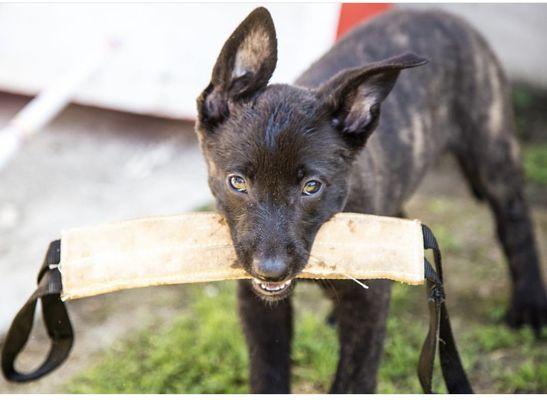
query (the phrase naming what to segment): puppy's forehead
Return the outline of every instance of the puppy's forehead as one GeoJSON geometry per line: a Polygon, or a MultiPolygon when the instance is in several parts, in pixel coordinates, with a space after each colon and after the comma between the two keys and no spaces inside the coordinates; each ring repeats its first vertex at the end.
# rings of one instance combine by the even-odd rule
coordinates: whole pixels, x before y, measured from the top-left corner
{"type": "Polygon", "coordinates": [[[319,103],[315,93],[307,89],[289,85],[278,84],[274,84],[268,86],[253,99],[252,106],[256,111],[268,113],[268,114],[281,108],[292,115],[296,116],[300,114],[306,115],[317,112],[319,103]]]}
{"type": "Polygon", "coordinates": [[[282,153],[307,149],[317,136],[318,121],[317,114],[317,101],[307,93],[296,89],[275,88],[262,94],[256,101],[254,107],[260,115],[256,120],[257,124],[255,132],[255,139],[265,151],[278,155],[282,153]]]}
{"type": "Polygon", "coordinates": [[[249,102],[243,105],[241,111],[235,115],[233,122],[241,127],[245,134],[253,137],[255,141],[262,140],[264,145],[272,149],[276,146],[277,138],[285,133],[286,139],[313,128],[317,122],[319,104],[314,94],[308,90],[286,85],[270,85],[249,102]]]}
{"type": "Polygon", "coordinates": [[[285,170],[297,168],[308,159],[316,158],[329,147],[329,142],[336,142],[335,138],[324,129],[325,122],[321,115],[320,105],[314,94],[308,90],[286,85],[270,85],[251,101],[243,105],[233,113],[218,136],[224,164],[242,164],[253,165],[257,168],[264,167],[281,167],[285,170]]]}

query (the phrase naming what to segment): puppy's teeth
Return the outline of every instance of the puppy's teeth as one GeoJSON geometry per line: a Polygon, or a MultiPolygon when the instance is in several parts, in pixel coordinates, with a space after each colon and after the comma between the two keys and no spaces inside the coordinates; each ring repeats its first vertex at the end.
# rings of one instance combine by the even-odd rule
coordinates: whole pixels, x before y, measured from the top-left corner
{"type": "Polygon", "coordinates": [[[289,280],[283,283],[277,284],[276,283],[264,282],[258,279],[254,278],[253,279],[254,283],[258,285],[259,287],[265,291],[272,293],[281,291],[285,289],[291,284],[291,280],[289,280]]]}

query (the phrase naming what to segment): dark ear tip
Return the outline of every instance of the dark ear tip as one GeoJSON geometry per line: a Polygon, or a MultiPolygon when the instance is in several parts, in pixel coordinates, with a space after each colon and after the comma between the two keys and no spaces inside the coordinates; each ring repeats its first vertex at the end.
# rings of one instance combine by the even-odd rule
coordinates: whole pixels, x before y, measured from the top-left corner
{"type": "MultiPolygon", "coordinates": [[[[272,16],[268,10],[264,7],[258,7],[253,10],[245,19],[241,24],[240,27],[245,26],[247,30],[253,29],[253,27],[260,26],[266,29],[269,33],[274,39],[276,42],[276,32],[274,22],[272,16]]],[[[275,47],[277,44],[275,42],[275,47]]]]}
{"type": "Polygon", "coordinates": [[[273,21],[273,19],[270,13],[267,8],[263,7],[257,7],[249,14],[247,18],[252,19],[257,19],[264,20],[273,21]]]}
{"type": "Polygon", "coordinates": [[[397,57],[397,61],[405,68],[410,68],[420,66],[429,63],[429,60],[420,56],[417,55],[411,52],[407,52],[397,57]]]}
{"type": "Polygon", "coordinates": [[[270,15],[270,14],[267,8],[261,6],[256,8],[251,12],[251,14],[258,13],[256,14],[270,15]]]}

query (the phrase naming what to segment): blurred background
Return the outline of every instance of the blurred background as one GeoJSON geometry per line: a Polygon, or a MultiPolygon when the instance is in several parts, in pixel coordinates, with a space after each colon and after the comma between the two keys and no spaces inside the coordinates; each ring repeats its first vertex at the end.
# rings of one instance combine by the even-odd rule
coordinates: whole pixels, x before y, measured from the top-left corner
{"type": "MultiPolygon", "coordinates": [[[[174,213],[211,207],[212,200],[206,181],[206,174],[193,129],[195,99],[208,83],[210,73],[221,46],[242,19],[259,4],[0,4],[0,130],[0,191],[0,344],[12,318],[35,287],[35,277],[48,244],[62,229],[120,219],[174,213]],[[10,140],[16,131],[26,138],[18,147],[10,140]],[[16,117],[34,97],[37,101],[16,117]]],[[[247,392],[247,357],[237,322],[233,283],[138,289],[69,303],[77,338],[71,356],[62,368],[36,383],[15,386],[0,378],[0,392],[247,392]]],[[[547,392],[547,345],[526,329],[515,333],[501,323],[510,292],[507,269],[494,236],[493,222],[487,209],[472,199],[452,159],[442,159],[407,207],[409,216],[427,222],[438,236],[445,253],[451,313],[470,379],[479,393],[547,392]]],[[[272,82],[291,82],[352,26],[394,8],[443,9],[462,16],[483,33],[501,61],[513,86],[513,97],[527,180],[527,187],[544,268],[547,259],[547,4],[318,4],[265,4],[272,13],[278,33],[279,61],[272,82]]],[[[307,393],[328,391],[337,356],[335,332],[323,323],[331,308],[316,287],[301,284],[296,293],[297,314],[294,379],[294,391],[307,393]]],[[[415,372],[419,348],[425,334],[427,317],[421,289],[395,285],[386,349],[379,381],[379,392],[420,392],[415,372]]],[[[19,365],[31,368],[47,351],[44,331],[39,325],[19,365]]]]}

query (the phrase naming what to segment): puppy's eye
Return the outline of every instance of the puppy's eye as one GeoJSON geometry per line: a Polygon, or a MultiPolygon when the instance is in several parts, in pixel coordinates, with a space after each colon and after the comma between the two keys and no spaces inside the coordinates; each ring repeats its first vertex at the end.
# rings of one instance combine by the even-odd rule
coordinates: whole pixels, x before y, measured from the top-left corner
{"type": "Polygon", "coordinates": [[[302,194],[308,196],[316,194],[319,192],[322,186],[321,182],[320,182],[316,180],[310,180],[305,183],[305,184],[302,191],[302,194]]]}
{"type": "Polygon", "coordinates": [[[247,193],[247,184],[246,180],[242,177],[238,175],[230,175],[228,178],[228,182],[230,187],[234,190],[241,193],[247,193]]]}

